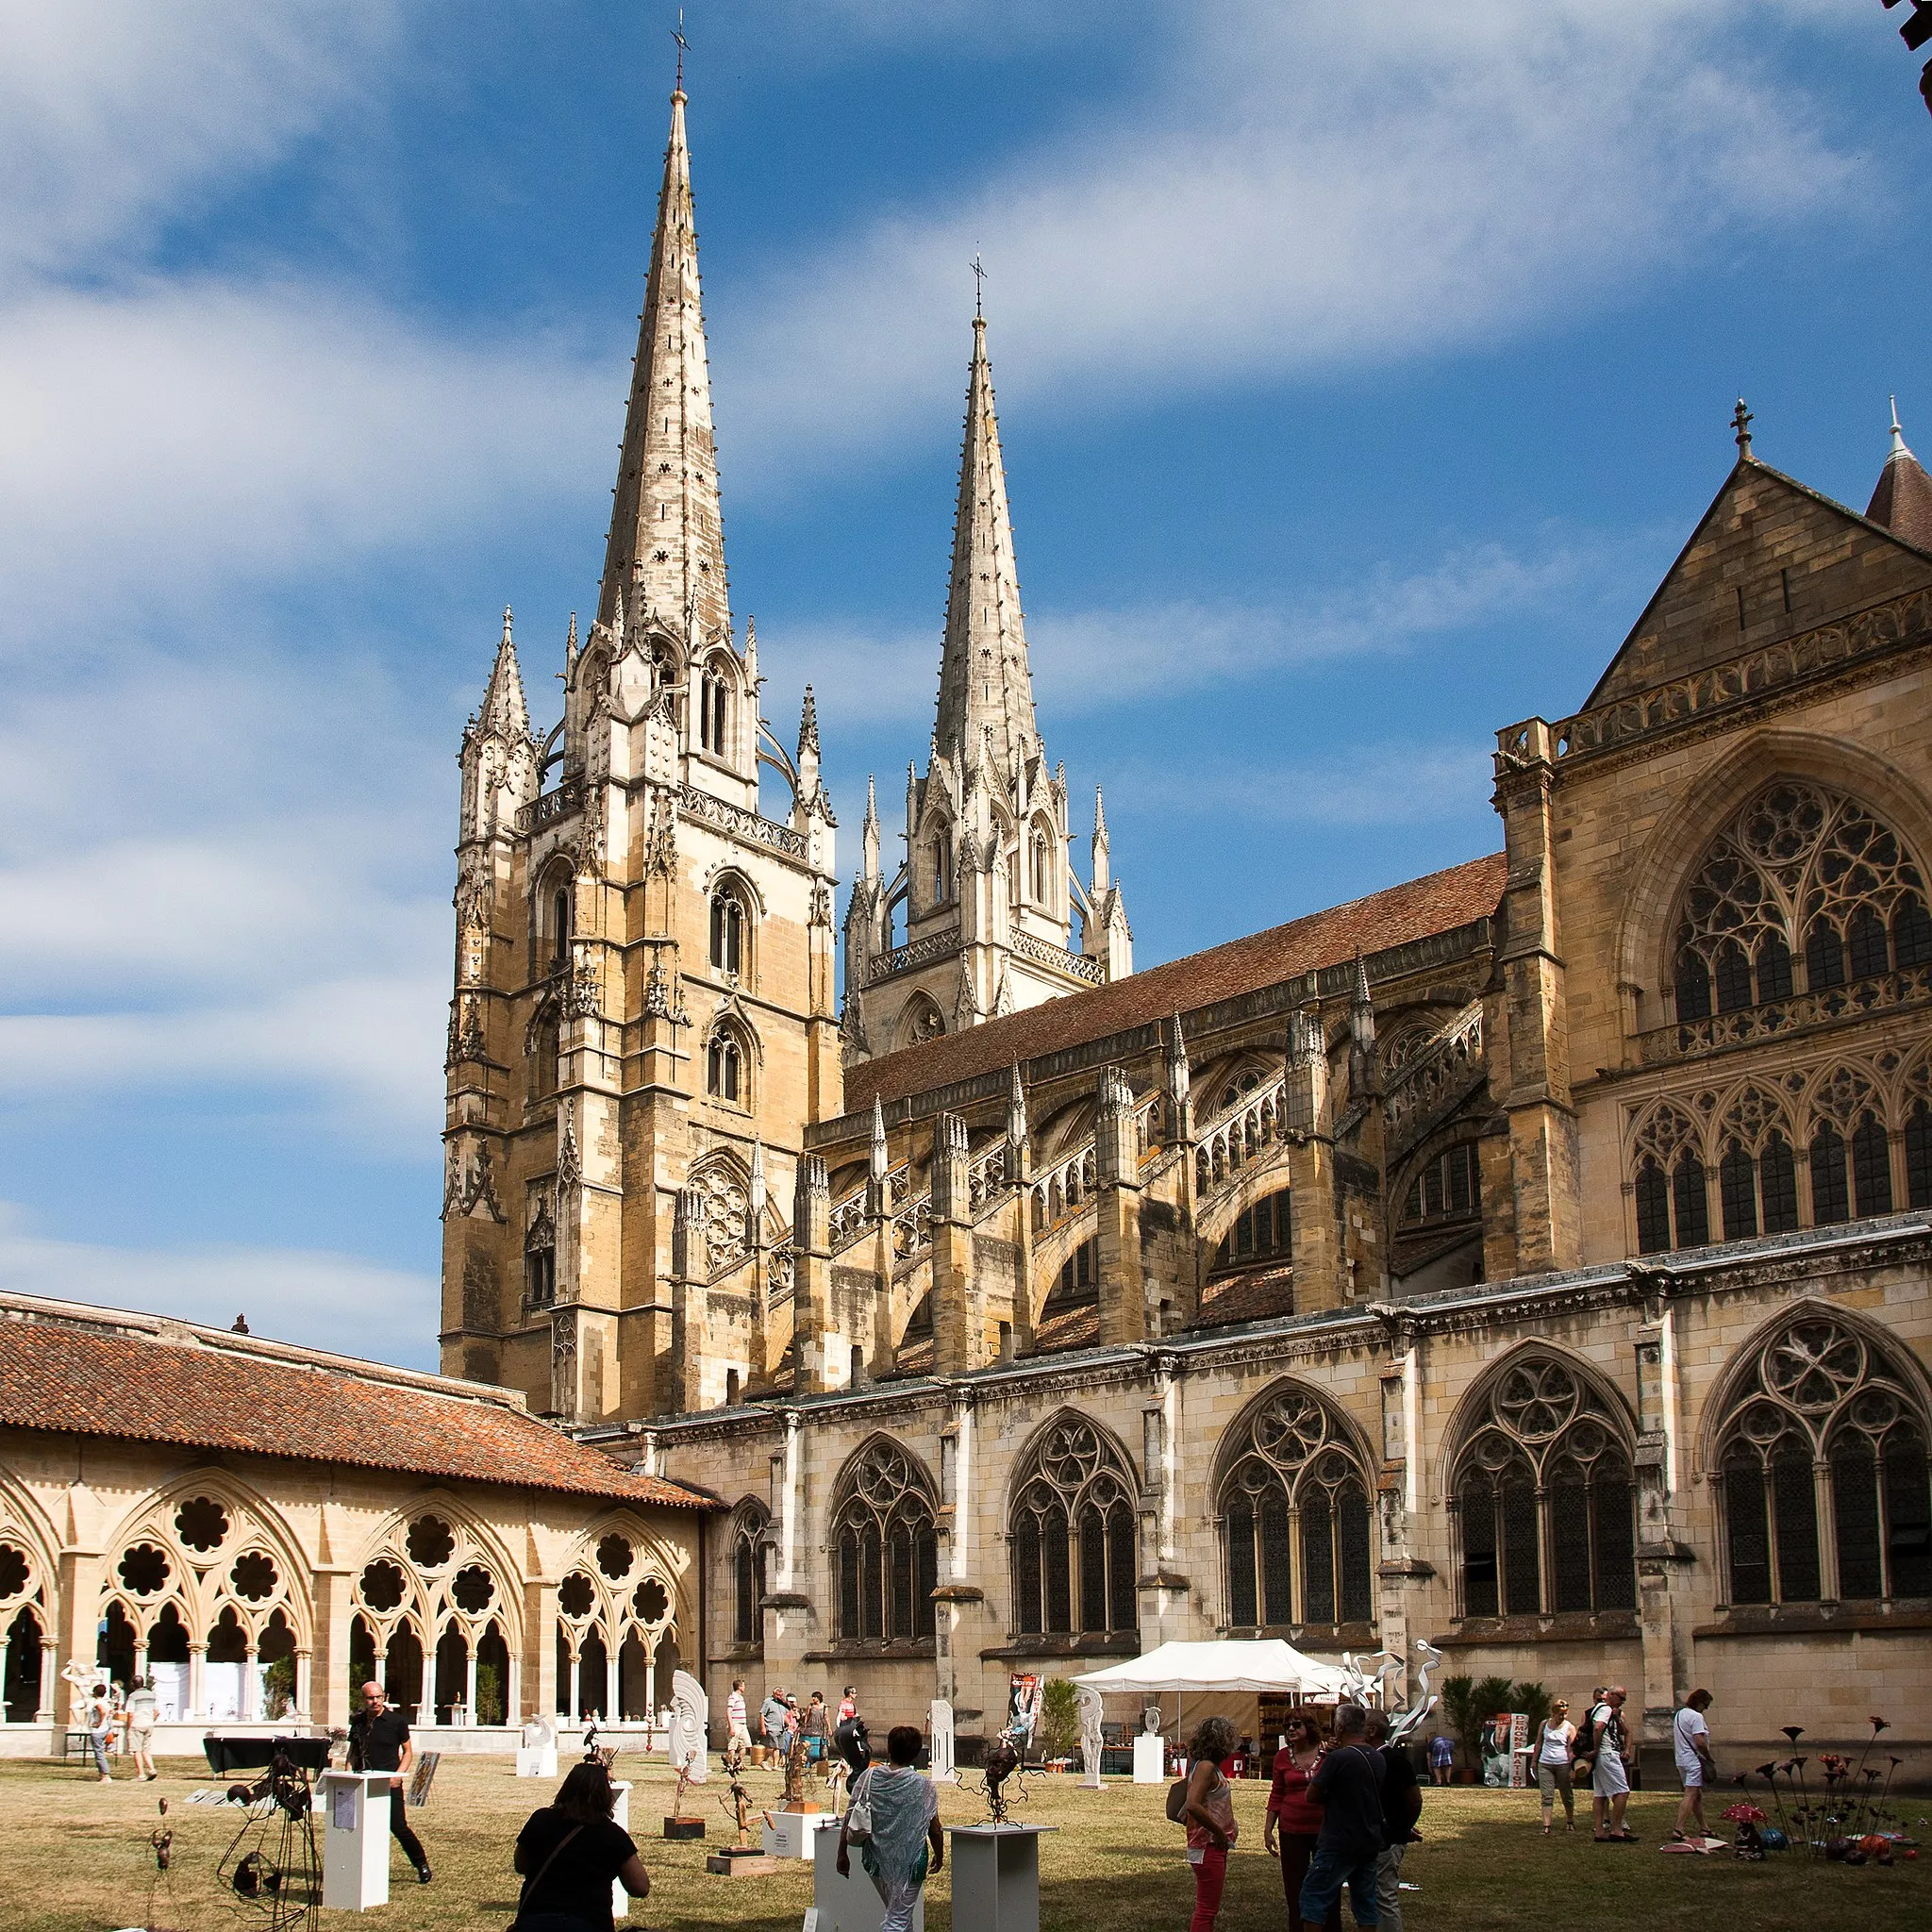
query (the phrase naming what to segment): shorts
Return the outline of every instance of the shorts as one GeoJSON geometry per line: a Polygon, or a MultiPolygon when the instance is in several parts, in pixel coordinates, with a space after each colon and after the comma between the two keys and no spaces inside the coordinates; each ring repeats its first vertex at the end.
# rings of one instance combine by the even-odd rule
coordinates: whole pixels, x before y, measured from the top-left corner
{"type": "Polygon", "coordinates": [[[824,1740],[815,1737],[806,1739],[807,1755],[808,1762],[815,1764],[821,1761],[824,1753],[824,1740]]]}
{"type": "Polygon", "coordinates": [[[1687,1766],[1680,1763],[1677,1768],[1682,1786],[1687,1790],[1703,1789],[1705,1784],[1705,1775],[1702,1763],[1687,1766]]]}
{"type": "Polygon", "coordinates": [[[1596,1755],[1591,1786],[1595,1796],[1611,1797],[1629,1793],[1630,1788],[1626,1768],[1616,1751],[1605,1745],[1596,1755]]]}

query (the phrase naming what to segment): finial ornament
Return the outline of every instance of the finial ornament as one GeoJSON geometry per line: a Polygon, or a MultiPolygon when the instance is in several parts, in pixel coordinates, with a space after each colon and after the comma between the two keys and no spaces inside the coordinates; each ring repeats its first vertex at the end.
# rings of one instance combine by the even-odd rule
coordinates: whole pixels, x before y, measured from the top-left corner
{"type": "Polygon", "coordinates": [[[677,47],[675,87],[677,92],[682,93],[682,75],[684,59],[689,44],[684,32],[684,9],[679,8],[677,26],[673,31],[672,36],[677,47]]]}
{"type": "Polygon", "coordinates": [[[1751,456],[1752,439],[1749,426],[1754,418],[1743,398],[1739,397],[1734,412],[1733,422],[1737,444],[1741,457],[1751,456]]]}
{"type": "Polygon", "coordinates": [[[1904,439],[1897,409],[1895,393],[1890,399],[1890,418],[1891,456],[1899,456],[1908,454],[1904,439]]]}
{"type": "Polygon", "coordinates": [[[975,321],[983,321],[983,286],[986,275],[979,254],[976,250],[971,266],[975,281],[975,321]]]}

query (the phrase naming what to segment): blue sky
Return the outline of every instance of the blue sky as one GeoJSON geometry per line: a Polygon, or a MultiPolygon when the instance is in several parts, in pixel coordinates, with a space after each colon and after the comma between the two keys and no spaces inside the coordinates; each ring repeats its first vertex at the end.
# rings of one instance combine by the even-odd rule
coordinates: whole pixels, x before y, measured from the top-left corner
{"type": "MultiPolygon", "coordinates": [[[[1749,397],[1763,458],[1861,508],[1886,454],[1886,395],[1931,445],[1929,123],[1888,15],[1845,0],[1491,0],[1340,8],[1315,1],[692,0],[687,84],[735,611],[757,616],[774,728],[790,737],[806,678],[817,685],[850,876],[866,772],[892,801],[931,724],[976,250],[980,252],[1042,727],[1087,815],[1098,778],[1143,965],[1495,848],[1486,755],[1496,726],[1576,707],[1728,469],[1731,401],[1749,397]]],[[[434,1361],[441,1100],[458,730],[483,688],[504,604],[545,725],[568,613],[592,603],[666,123],[674,8],[659,5],[62,5],[0,3],[0,1284],[183,1313],[425,1365],[434,1361]]]]}

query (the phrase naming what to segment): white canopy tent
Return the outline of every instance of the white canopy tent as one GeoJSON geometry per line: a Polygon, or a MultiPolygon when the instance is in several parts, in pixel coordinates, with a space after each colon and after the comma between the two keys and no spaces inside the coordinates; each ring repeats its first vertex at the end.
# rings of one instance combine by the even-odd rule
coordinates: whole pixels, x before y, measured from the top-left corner
{"type": "Polygon", "coordinates": [[[1072,1678],[1104,1692],[1137,1693],[1224,1691],[1292,1693],[1310,1698],[1339,1696],[1346,1690],[1348,1680],[1341,1668],[1307,1657],[1284,1640],[1226,1640],[1210,1641],[1171,1641],[1128,1661],[1072,1678]]]}

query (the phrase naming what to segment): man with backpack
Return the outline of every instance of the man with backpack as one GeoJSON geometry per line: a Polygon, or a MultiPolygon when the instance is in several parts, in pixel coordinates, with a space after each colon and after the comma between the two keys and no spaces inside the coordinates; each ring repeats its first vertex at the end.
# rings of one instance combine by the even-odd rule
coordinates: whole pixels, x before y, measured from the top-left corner
{"type": "Polygon", "coordinates": [[[1377,1869],[1387,1841],[1384,1825],[1384,1794],[1389,1772],[1384,1755],[1367,1745],[1367,1716],[1360,1706],[1344,1702],[1337,1707],[1332,1726],[1333,1742],[1309,1785],[1308,1796],[1323,1805],[1323,1823],[1299,1904],[1304,1924],[1324,1926],[1345,1883],[1356,1924],[1365,1932],[1378,1925],[1377,1869]]]}
{"type": "Polygon", "coordinates": [[[1382,1796],[1385,1844],[1376,1865],[1376,1905],[1380,1932],[1403,1932],[1400,1894],[1400,1875],[1407,1846],[1420,1836],[1416,1829],[1422,1807],[1422,1790],[1407,1748],[1389,1741],[1391,1722],[1379,1708],[1367,1714],[1366,1741],[1381,1757],[1384,1772],[1382,1796]]]}

